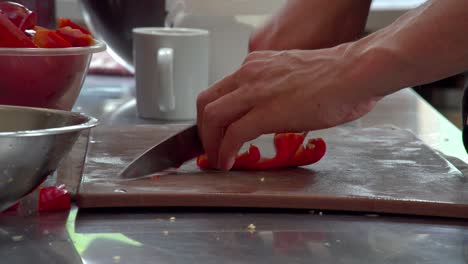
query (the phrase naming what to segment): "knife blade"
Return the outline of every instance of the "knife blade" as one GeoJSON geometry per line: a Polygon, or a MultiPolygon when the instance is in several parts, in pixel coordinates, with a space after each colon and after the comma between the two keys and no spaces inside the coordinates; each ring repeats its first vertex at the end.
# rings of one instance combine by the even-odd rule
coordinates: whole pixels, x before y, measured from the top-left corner
{"type": "Polygon", "coordinates": [[[193,125],[171,136],[160,143],[152,147],[136,158],[121,172],[120,177],[127,179],[136,178],[146,176],[171,168],[177,168],[185,162],[190,160],[204,153],[204,150],[198,133],[198,129],[196,125],[193,125]]]}

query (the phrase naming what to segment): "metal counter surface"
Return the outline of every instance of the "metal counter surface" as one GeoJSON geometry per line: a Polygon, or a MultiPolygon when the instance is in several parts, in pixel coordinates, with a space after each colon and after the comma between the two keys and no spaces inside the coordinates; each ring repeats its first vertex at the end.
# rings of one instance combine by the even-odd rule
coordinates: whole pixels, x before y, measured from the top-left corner
{"type": "MultiPolygon", "coordinates": [[[[73,207],[71,211],[28,216],[23,216],[17,213],[7,213],[0,215],[0,263],[256,263],[466,263],[468,259],[468,222],[456,219],[426,218],[391,215],[372,215],[343,212],[326,212],[295,210],[213,209],[194,208],[166,209],[101,210],[84,211],[73,207]]],[[[407,89],[385,98],[369,115],[348,125],[362,127],[390,124],[411,130],[429,145],[448,155],[467,161],[467,155],[462,144],[460,131],[412,91],[407,89]]],[[[135,109],[133,79],[89,76],[75,109],[99,118],[102,125],[161,123],[156,121],[141,120],[136,117],[135,109]]]]}

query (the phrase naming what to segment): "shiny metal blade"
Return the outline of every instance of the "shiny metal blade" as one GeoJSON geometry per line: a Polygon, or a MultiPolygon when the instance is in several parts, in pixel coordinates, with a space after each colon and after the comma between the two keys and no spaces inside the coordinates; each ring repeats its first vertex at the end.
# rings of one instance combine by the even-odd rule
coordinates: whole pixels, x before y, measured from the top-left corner
{"type": "Polygon", "coordinates": [[[198,129],[196,125],[194,125],[172,136],[160,143],[154,146],[145,152],[133,161],[121,172],[120,177],[128,179],[150,175],[164,170],[170,168],[177,168],[185,162],[190,160],[204,153],[202,144],[198,134],[198,129]]]}

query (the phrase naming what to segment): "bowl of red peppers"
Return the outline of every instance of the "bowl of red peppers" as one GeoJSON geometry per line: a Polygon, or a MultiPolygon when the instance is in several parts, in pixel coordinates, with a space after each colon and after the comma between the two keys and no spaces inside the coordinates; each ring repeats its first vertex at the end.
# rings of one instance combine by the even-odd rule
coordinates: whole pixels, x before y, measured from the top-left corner
{"type": "Polygon", "coordinates": [[[13,105],[56,109],[63,110],[71,110],[79,94],[91,60],[93,53],[104,51],[106,47],[104,43],[93,38],[90,32],[85,28],[67,18],[59,18],[55,29],[45,28],[36,24],[36,13],[19,4],[11,2],[0,2],[0,73],[0,105],[13,105]]]}

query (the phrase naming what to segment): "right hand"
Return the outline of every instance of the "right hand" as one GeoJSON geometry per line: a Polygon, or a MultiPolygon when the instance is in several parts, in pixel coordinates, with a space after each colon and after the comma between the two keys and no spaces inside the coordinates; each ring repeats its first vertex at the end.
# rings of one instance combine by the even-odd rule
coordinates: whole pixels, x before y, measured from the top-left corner
{"type": "Polygon", "coordinates": [[[358,118],[370,111],[380,97],[375,95],[375,88],[381,78],[376,79],[373,73],[374,65],[370,69],[366,63],[368,59],[358,56],[359,52],[354,51],[346,43],[335,48],[307,51],[296,50],[284,51],[263,51],[250,53],[239,70],[219,81],[199,95],[197,100],[198,116],[198,126],[205,150],[212,167],[228,170],[232,167],[236,155],[243,144],[263,134],[289,132],[298,132],[329,128],[358,118]]]}
{"type": "Polygon", "coordinates": [[[364,30],[370,6],[371,0],[331,0],[327,1],[321,0],[288,0],[286,5],[263,26],[253,33],[249,42],[249,51],[268,50],[311,49],[318,49],[332,47],[339,44],[357,39],[360,37],[364,30]]]}

